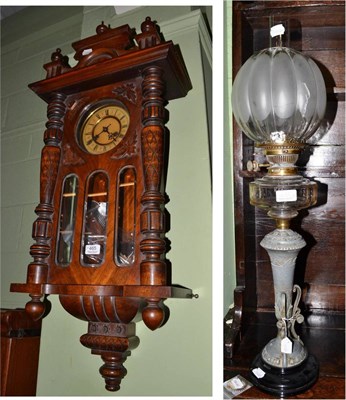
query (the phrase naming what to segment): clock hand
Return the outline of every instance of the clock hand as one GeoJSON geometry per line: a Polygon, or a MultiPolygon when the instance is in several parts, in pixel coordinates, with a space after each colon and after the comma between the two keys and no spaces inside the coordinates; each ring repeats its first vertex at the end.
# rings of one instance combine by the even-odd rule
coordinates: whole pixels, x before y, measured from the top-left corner
{"type": "Polygon", "coordinates": [[[92,136],[92,137],[87,143],[87,145],[89,145],[95,141],[97,141],[97,140],[101,134],[102,133],[104,132],[101,132],[97,134],[98,135],[92,136]]]}
{"type": "Polygon", "coordinates": [[[108,129],[111,124],[107,125],[109,126],[104,126],[102,127],[102,131],[97,134],[92,136],[92,140],[91,138],[87,143],[89,146],[93,141],[97,141],[101,134],[105,132],[109,133],[108,129]]]}
{"type": "Polygon", "coordinates": [[[109,133],[108,129],[111,124],[107,125],[109,126],[103,126],[103,131],[101,132],[105,132],[109,133]]]}
{"type": "Polygon", "coordinates": [[[116,132],[112,133],[109,133],[108,138],[114,140],[119,136],[120,132],[116,132]]]}

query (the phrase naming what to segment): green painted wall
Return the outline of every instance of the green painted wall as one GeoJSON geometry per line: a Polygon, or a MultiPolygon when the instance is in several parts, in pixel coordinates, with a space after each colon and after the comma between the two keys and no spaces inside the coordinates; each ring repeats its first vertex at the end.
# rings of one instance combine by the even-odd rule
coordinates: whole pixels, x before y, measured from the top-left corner
{"type": "Polygon", "coordinates": [[[166,300],[171,312],[169,320],[165,326],[154,332],[149,331],[141,321],[137,325],[137,333],[141,342],[125,363],[128,373],[122,384],[122,390],[116,394],[107,392],[98,370],[103,361],[79,343],[79,337],[86,332],[87,324],[71,317],[63,310],[55,296],[50,296],[52,310],[43,322],[37,395],[42,396],[114,396],[183,396],[211,396],[212,368],[212,335],[211,306],[212,302],[211,201],[211,186],[206,93],[210,93],[206,86],[211,80],[211,44],[200,10],[191,11],[191,7],[141,7],[116,16],[113,7],[30,7],[6,19],[2,25],[2,61],[1,78],[2,82],[1,183],[2,250],[1,257],[1,307],[23,307],[28,300],[26,295],[8,293],[10,282],[25,282],[26,268],[31,259],[28,249],[32,243],[31,230],[35,216],[33,211],[38,203],[39,161],[46,116],[46,104],[26,88],[29,83],[44,78],[43,64],[49,61],[51,53],[59,46],[64,54],[72,55],[71,42],[94,33],[97,25],[103,20],[113,27],[126,23],[140,31],[140,24],[148,14],[158,22],[165,37],[179,44],[192,80],[193,89],[186,98],[169,103],[170,152],[168,180],[166,189],[170,199],[167,208],[171,215],[171,230],[167,233],[172,249],[167,255],[172,264],[174,282],[191,288],[200,295],[198,300],[166,300]]]}
{"type": "Polygon", "coordinates": [[[224,1],[224,18],[225,22],[224,27],[224,108],[224,198],[224,316],[233,302],[233,293],[236,281],[235,274],[234,214],[233,172],[233,150],[232,111],[230,97],[232,85],[232,1],[224,1]]]}

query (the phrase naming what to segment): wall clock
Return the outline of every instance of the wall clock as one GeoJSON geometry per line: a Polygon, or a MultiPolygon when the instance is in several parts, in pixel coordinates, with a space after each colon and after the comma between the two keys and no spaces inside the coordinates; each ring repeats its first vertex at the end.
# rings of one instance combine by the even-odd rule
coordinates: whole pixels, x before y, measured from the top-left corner
{"type": "Polygon", "coordinates": [[[163,303],[166,298],[190,298],[195,297],[190,289],[171,284],[169,265],[166,261],[165,162],[168,148],[166,123],[169,117],[165,107],[168,101],[185,96],[192,87],[179,47],[163,38],[156,23],[147,17],[138,34],[127,25],[112,29],[103,23],[98,26],[95,35],[72,44],[77,62],[72,69],[59,49],[52,54],[51,62],[44,65],[47,75],[44,80],[31,84],[30,88],[48,104],[40,173],[40,202],[36,209],[37,218],[33,225],[33,237],[35,241],[30,250],[33,260],[28,266],[26,283],[11,284],[11,291],[28,293],[32,299],[26,304],[26,311],[36,320],[45,316],[46,295],[57,294],[62,305],[67,312],[77,318],[88,322],[88,332],[80,338],[81,343],[103,359],[104,363],[100,371],[106,382],[106,389],[114,391],[119,389],[121,380],[127,372],[122,363],[139,342],[133,321],[140,315],[147,326],[153,330],[159,328],[168,318],[167,308],[163,303]]]}

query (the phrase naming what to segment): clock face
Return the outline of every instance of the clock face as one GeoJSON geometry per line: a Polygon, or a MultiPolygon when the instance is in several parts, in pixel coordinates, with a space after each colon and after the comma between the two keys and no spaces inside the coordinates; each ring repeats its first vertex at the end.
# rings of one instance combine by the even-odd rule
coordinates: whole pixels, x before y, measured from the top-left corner
{"type": "Polygon", "coordinates": [[[101,106],[90,112],[81,126],[80,134],[80,143],[82,146],[88,153],[98,155],[110,151],[118,145],[124,137],[128,129],[130,121],[130,117],[128,111],[124,108],[118,105],[111,104],[101,106]]]}

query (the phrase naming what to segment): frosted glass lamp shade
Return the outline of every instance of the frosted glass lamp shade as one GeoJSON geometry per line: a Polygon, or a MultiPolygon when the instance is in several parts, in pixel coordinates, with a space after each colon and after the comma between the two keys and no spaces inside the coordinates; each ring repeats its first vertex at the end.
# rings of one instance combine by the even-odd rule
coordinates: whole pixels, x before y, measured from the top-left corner
{"type": "Polygon", "coordinates": [[[326,105],[326,90],[324,80],[318,67],[312,59],[290,48],[282,47],[275,47],[265,49],[251,56],[242,67],[235,78],[232,93],[232,107],[236,121],[245,134],[259,145],[272,145],[277,146],[288,144],[302,144],[315,132],[324,116],[326,105]]]}

